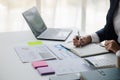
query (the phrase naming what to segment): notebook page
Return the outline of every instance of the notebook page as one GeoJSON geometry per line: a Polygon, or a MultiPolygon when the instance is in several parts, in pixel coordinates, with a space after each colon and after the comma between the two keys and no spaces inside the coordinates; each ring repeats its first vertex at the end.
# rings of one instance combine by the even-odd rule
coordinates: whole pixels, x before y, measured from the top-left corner
{"type": "Polygon", "coordinates": [[[81,57],[83,57],[95,55],[99,54],[106,53],[109,51],[105,49],[106,48],[99,45],[101,44],[92,43],[82,47],[76,47],[72,44],[74,43],[64,43],[66,44],[62,44],[62,46],[68,49],[77,55],[81,57]]]}

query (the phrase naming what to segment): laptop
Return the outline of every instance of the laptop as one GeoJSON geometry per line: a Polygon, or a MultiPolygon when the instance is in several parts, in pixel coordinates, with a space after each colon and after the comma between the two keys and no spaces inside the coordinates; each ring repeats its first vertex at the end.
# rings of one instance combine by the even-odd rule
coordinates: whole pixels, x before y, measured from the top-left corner
{"type": "Polygon", "coordinates": [[[34,35],[37,39],[46,40],[52,40],[61,41],[65,41],[72,32],[72,30],[71,29],[67,29],[55,28],[47,28],[47,27],[39,13],[36,7],[32,7],[32,8],[22,13],[22,14],[29,26],[34,35]]]}

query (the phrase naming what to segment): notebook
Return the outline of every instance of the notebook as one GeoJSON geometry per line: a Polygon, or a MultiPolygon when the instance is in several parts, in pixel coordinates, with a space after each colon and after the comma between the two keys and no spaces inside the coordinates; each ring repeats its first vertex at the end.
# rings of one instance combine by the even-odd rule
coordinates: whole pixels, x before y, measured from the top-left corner
{"type": "Polygon", "coordinates": [[[87,72],[89,71],[85,72],[81,72],[81,79],[79,80],[120,80],[120,69],[118,68],[107,68],[105,69],[100,69],[92,71],[87,72]]]}
{"type": "Polygon", "coordinates": [[[46,40],[54,40],[61,41],[65,41],[71,33],[73,31],[71,29],[67,29],[55,28],[47,28],[47,27],[44,22],[38,11],[36,7],[34,7],[30,9],[22,13],[22,14],[29,26],[31,30],[37,39],[46,40]]]}
{"type": "Polygon", "coordinates": [[[81,57],[86,57],[100,54],[106,53],[110,52],[104,48],[106,47],[104,47],[100,46],[99,42],[98,44],[96,43],[92,43],[82,47],[75,47],[72,42],[68,43],[65,43],[60,45],[74,53],[75,54],[81,57]]]}

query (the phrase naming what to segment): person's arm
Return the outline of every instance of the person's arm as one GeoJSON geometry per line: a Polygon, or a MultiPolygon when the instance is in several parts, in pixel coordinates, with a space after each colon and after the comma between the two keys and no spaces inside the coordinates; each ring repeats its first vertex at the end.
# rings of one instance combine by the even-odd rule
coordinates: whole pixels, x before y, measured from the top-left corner
{"type": "Polygon", "coordinates": [[[93,42],[97,43],[100,42],[98,35],[95,33],[94,33],[90,35],[92,39],[92,43],[93,42]]]}
{"type": "Polygon", "coordinates": [[[92,42],[99,42],[99,38],[95,32],[94,34],[88,35],[81,37],[78,38],[78,36],[75,36],[73,40],[73,42],[74,46],[78,47],[86,45],[92,42]]]}
{"type": "Polygon", "coordinates": [[[89,35],[85,35],[87,36],[83,36],[78,38],[78,36],[76,36],[73,38],[73,42],[74,46],[78,47],[86,45],[92,42],[91,36],[89,35]]]}
{"type": "Polygon", "coordinates": [[[120,50],[120,45],[114,40],[106,40],[105,43],[105,47],[106,49],[115,53],[120,50]]]}
{"type": "MultiPolygon", "coordinates": [[[[106,40],[105,43],[105,47],[106,49],[115,53],[117,54],[115,55],[120,57],[120,47],[118,43],[114,40],[106,40]]],[[[99,42],[99,38],[97,34],[95,33],[91,35],[92,41],[93,42],[99,42]]]]}

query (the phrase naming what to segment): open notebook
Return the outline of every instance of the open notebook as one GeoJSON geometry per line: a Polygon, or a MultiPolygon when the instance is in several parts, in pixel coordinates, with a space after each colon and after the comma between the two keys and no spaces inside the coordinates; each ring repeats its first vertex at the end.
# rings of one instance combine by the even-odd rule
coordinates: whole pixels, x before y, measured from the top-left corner
{"type": "Polygon", "coordinates": [[[94,55],[101,54],[109,52],[109,51],[104,48],[106,47],[99,46],[101,45],[97,43],[96,45],[96,43],[92,43],[82,47],[75,47],[72,42],[68,43],[61,44],[62,46],[71,51],[77,55],[81,57],[85,57],[94,55]]]}

